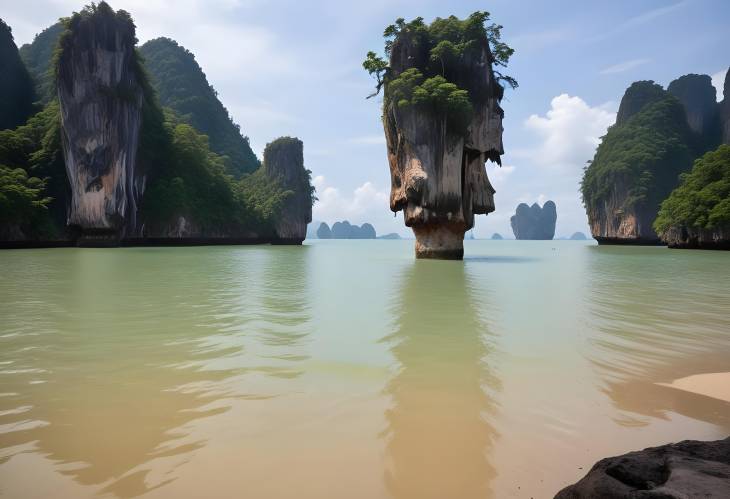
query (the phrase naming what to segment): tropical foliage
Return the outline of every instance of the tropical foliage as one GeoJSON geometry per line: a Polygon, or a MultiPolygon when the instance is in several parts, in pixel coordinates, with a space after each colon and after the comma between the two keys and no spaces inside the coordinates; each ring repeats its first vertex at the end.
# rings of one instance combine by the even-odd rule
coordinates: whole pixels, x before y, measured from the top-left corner
{"type": "Polygon", "coordinates": [[[682,174],[681,183],[662,204],[657,218],[654,223],[654,228],[660,235],[673,227],[682,227],[710,230],[724,228],[730,228],[730,145],[721,145],[717,150],[709,152],[694,162],[694,166],[690,172],[682,174]]]}
{"type": "Polygon", "coordinates": [[[481,56],[482,50],[487,49],[490,55],[491,73],[496,80],[513,88],[517,87],[517,80],[501,73],[498,68],[506,67],[514,50],[501,40],[502,26],[490,22],[490,13],[479,11],[462,20],[454,16],[446,18],[437,18],[428,26],[421,16],[407,23],[402,17],[384,30],[386,57],[390,58],[397,43],[408,43],[419,54],[410,61],[412,67],[394,69],[381,57],[374,52],[368,52],[362,67],[376,80],[376,90],[370,97],[378,94],[385,87],[384,102],[386,106],[391,103],[400,108],[416,107],[446,116],[457,127],[462,127],[470,121],[474,104],[488,96],[478,94],[479,85],[472,85],[473,75],[464,75],[463,67],[481,56]]]}

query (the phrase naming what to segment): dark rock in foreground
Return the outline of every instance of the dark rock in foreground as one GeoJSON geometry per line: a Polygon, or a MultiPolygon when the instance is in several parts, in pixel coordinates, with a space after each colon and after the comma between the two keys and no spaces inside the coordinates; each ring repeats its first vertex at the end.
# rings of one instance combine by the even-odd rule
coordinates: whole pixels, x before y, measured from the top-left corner
{"type": "Polygon", "coordinates": [[[542,208],[535,202],[531,207],[524,203],[518,205],[515,215],[511,217],[511,225],[516,239],[521,240],[552,240],[554,236],[557,216],[555,203],[552,201],[546,201],[542,208]]]}
{"type": "Polygon", "coordinates": [[[565,488],[556,495],[554,499],[587,499],[592,498],[615,499],[679,499],[696,498],[725,499],[730,497],[730,438],[710,442],[686,441],[642,450],[615,457],[607,458],[597,462],[585,477],[575,484],[565,488]]]}

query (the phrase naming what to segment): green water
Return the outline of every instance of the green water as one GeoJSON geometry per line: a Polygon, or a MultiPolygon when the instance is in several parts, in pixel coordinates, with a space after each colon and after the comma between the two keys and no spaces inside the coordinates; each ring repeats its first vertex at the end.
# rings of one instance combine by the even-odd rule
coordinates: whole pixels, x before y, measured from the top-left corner
{"type": "Polygon", "coordinates": [[[548,497],[580,477],[598,458],[668,441],[722,438],[730,433],[730,403],[658,385],[692,374],[730,371],[730,253],[599,246],[582,242],[466,241],[464,262],[413,260],[413,241],[317,241],[302,247],[229,247],[21,250],[0,252],[0,497],[173,497],[338,498],[548,497]]]}

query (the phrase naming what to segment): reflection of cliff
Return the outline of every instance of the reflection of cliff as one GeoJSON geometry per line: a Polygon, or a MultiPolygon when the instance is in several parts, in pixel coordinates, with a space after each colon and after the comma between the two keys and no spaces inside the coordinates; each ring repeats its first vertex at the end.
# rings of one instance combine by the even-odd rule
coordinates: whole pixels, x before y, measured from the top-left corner
{"type": "Polygon", "coordinates": [[[638,258],[630,260],[621,248],[596,248],[591,253],[588,286],[586,296],[596,332],[590,340],[586,353],[602,383],[601,389],[619,410],[628,412],[616,423],[629,426],[650,424],[650,418],[669,419],[668,413],[674,413],[720,426],[726,432],[730,431],[730,404],[713,399],[657,385],[693,374],[727,371],[730,348],[727,339],[727,300],[721,288],[724,279],[714,280],[715,286],[705,276],[717,272],[717,261],[707,260],[703,262],[673,261],[673,272],[684,276],[685,287],[679,292],[659,278],[668,263],[660,258],[638,258]],[[693,303],[692,312],[688,315],[686,303],[693,303]]]}
{"type": "Polygon", "coordinates": [[[499,388],[499,383],[484,360],[491,350],[484,327],[477,317],[470,295],[463,267],[429,262],[418,262],[405,274],[397,330],[388,339],[392,344],[391,352],[402,367],[387,386],[386,391],[392,398],[393,405],[387,413],[387,452],[391,465],[386,474],[386,485],[395,499],[458,497],[464,499],[488,496],[490,480],[496,473],[486,458],[496,434],[488,419],[495,411],[495,404],[488,393],[499,388]]]}
{"type": "MultiPolygon", "coordinates": [[[[0,457],[11,459],[22,453],[45,457],[59,473],[71,478],[76,485],[89,488],[88,495],[105,493],[120,497],[134,497],[166,484],[180,473],[174,471],[210,440],[222,437],[210,431],[217,426],[199,422],[227,411],[236,399],[253,402],[276,394],[281,387],[275,383],[298,375],[308,318],[306,279],[306,253],[283,247],[276,254],[260,252],[238,255],[191,251],[146,253],[143,259],[129,261],[131,253],[88,253],[79,258],[59,256],[60,264],[51,271],[41,266],[23,270],[30,283],[42,282],[43,292],[30,286],[19,310],[0,305],[5,331],[25,331],[0,341],[0,392],[13,395],[0,398],[0,425],[12,430],[0,434],[0,457]],[[246,382],[248,377],[262,375],[273,381],[262,386],[246,382]],[[259,301],[241,298],[254,295],[251,289],[265,289],[259,301]]],[[[22,290],[9,289],[16,298],[22,290]]]]}

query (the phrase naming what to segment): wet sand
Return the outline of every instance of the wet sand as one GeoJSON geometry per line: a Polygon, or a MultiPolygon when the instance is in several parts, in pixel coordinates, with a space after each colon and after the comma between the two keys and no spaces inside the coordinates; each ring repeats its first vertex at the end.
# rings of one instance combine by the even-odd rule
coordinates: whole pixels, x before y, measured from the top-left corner
{"type": "Polygon", "coordinates": [[[712,373],[693,375],[685,377],[675,380],[671,383],[658,383],[658,385],[673,388],[684,391],[717,399],[726,402],[730,402],[730,372],[721,372],[717,373],[712,373]]]}

